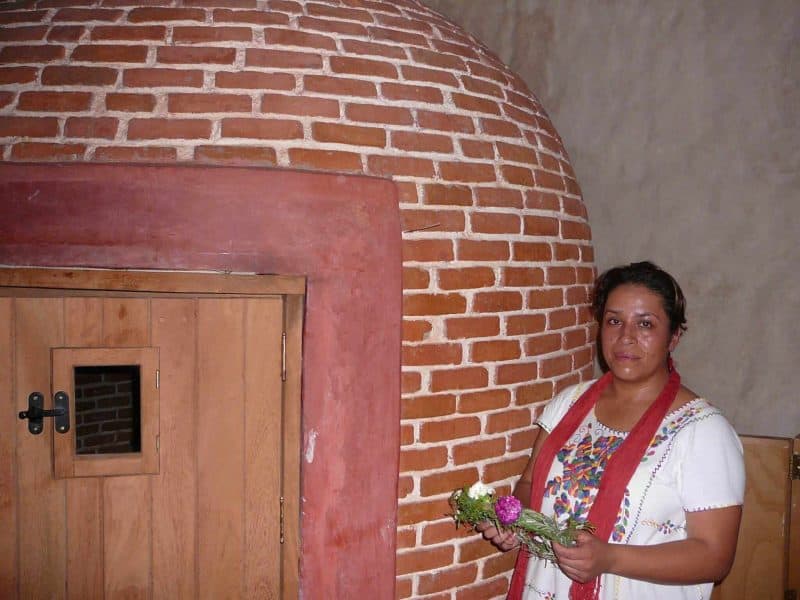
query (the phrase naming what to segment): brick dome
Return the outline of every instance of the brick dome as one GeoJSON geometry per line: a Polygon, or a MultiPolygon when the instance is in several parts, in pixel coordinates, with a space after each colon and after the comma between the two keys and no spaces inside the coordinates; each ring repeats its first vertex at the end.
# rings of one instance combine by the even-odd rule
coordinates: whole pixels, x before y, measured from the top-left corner
{"type": "Polygon", "coordinates": [[[472,36],[415,0],[144,0],[42,0],[0,4],[0,150],[4,161],[83,161],[258,165],[363,174],[391,178],[398,186],[403,223],[404,295],[401,449],[398,521],[398,597],[423,596],[458,588],[482,598],[503,595],[512,557],[496,555],[488,544],[455,531],[446,514],[449,491],[480,478],[505,490],[525,464],[531,440],[529,428],[538,408],[562,387],[592,375],[593,333],[587,301],[594,270],[590,232],[578,185],[561,140],[539,102],[520,79],[472,36]]]}

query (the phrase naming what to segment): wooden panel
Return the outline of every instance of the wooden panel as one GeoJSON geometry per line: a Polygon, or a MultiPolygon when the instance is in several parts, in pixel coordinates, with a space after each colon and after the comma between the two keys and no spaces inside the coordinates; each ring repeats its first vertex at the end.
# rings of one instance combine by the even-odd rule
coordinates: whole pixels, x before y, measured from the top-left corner
{"type": "Polygon", "coordinates": [[[144,346],[149,344],[149,301],[142,299],[109,298],[103,301],[103,346],[144,346]]]}
{"type": "Polygon", "coordinates": [[[244,304],[242,300],[198,300],[198,506],[199,516],[198,537],[198,597],[212,599],[242,597],[244,532],[243,437],[244,430],[243,389],[244,356],[243,347],[244,304]]]}
{"type": "MultiPolygon", "coordinates": [[[[787,588],[796,592],[800,598],[800,479],[795,479],[791,482],[792,490],[791,503],[789,557],[787,588]]],[[[795,455],[800,455],[800,436],[793,439],[793,451],[795,455]]]]}
{"type": "Polygon", "coordinates": [[[195,376],[197,370],[195,300],[152,300],[152,344],[160,348],[160,475],[153,478],[153,597],[166,599],[197,598],[196,587],[196,467],[197,440],[195,436],[196,418],[195,399],[197,395],[195,376]]]}
{"type": "MultiPolygon", "coordinates": [[[[18,426],[17,461],[18,468],[19,586],[21,598],[63,598],[65,594],[66,569],[65,488],[64,482],[53,479],[51,461],[52,425],[48,424],[40,435],[28,435],[27,426],[20,421],[18,426]]],[[[53,406],[49,397],[50,347],[61,345],[63,338],[62,301],[58,299],[18,299],[16,303],[15,338],[17,411],[27,409],[27,397],[30,392],[39,391],[46,395],[45,408],[53,406]]]]}
{"type": "Polygon", "coordinates": [[[245,537],[245,597],[272,600],[279,598],[281,558],[280,547],[280,489],[282,442],[281,424],[282,420],[281,341],[283,326],[282,300],[278,299],[246,300],[245,349],[245,448],[246,514],[245,537]]]}
{"type": "Polygon", "coordinates": [[[106,598],[132,600],[150,598],[150,527],[151,519],[150,510],[151,504],[150,485],[142,485],[142,480],[148,480],[149,476],[125,476],[104,478],[104,529],[105,583],[104,592],[106,598]]]}
{"type": "Polygon", "coordinates": [[[715,590],[715,600],[747,600],[755,598],[762,600],[782,600],[784,595],[784,583],[786,579],[786,554],[788,527],[787,523],[790,487],[788,476],[788,468],[791,451],[791,439],[741,436],[744,449],[747,483],[742,521],[734,566],[728,576],[715,590]]]}
{"type": "MultiPolygon", "coordinates": [[[[66,480],[67,550],[67,597],[74,600],[90,600],[102,598],[104,586],[103,569],[103,484],[100,478],[82,478],[66,480]]],[[[65,346],[96,346],[102,344],[102,300],[97,298],[68,298],[64,298],[65,331],[65,346]]]]}
{"type": "Polygon", "coordinates": [[[17,529],[16,525],[17,511],[17,502],[15,450],[18,435],[24,435],[27,431],[26,424],[18,420],[12,380],[13,368],[13,299],[0,299],[0,412],[3,416],[0,420],[0,556],[4,557],[0,563],[0,598],[16,599],[17,585],[17,529]]]}

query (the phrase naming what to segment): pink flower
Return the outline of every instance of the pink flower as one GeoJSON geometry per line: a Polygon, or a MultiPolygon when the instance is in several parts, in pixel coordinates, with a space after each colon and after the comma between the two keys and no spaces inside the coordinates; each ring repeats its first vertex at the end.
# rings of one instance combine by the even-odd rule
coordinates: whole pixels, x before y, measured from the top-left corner
{"type": "Polygon", "coordinates": [[[495,512],[501,524],[506,526],[515,522],[518,518],[521,512],[522,508],[521,502],[514,496],[504,496],[497,499],[495,506],[495,512]]]}

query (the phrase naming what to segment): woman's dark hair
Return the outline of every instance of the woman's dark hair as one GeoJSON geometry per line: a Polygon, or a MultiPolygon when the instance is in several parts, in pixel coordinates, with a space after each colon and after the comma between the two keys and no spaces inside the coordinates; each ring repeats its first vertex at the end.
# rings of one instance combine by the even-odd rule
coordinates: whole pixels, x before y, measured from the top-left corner
{"type": "Polygon", "coordinates": [[[685,315],[686,303],[682,290],[677,282],[671,275],[654,264],[647,261],[642,261],[612,268],[600,275],[596,280],[593,299],[593,311],[598,322],[602,322],[605,306],[609,295],[618,286],[628,284],[644,286],[661,297],[664,309],[670,321],[670,333],[675,333],[679,328],[682,332],[686,330],[686,319],[685,315]]]}

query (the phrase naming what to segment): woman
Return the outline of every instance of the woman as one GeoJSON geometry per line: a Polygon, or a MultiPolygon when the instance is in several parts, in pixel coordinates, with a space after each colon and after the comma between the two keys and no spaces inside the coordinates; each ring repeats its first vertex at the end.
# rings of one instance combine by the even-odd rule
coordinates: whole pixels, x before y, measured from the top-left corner
{"type": "MultiPolygon", "coordinates": [[[[610,269],[597,279],[593,309],[600,325],[599,338],[600,353],[608,370],[602,378],[566,389],[549,403],[539,419],[532,455],[514,492],[523,504],[564,521],[570,515],[595,525],[594,535],[581,530],[573,547],[554,545],[557,567],[520,552],[508,598],[559,600],[586,598],[644,600],[710,598],[713,583],[727,575],[734,557],[744,491],[742,448],[736,433],[717,409],[682,385],[670,357],[685,329],[685,298],[673,277],[647,261],[610,269]]],[[[478,529],[501,550],[509,550],[519,545],[513,534],[484,523],[478,529]]]]}

